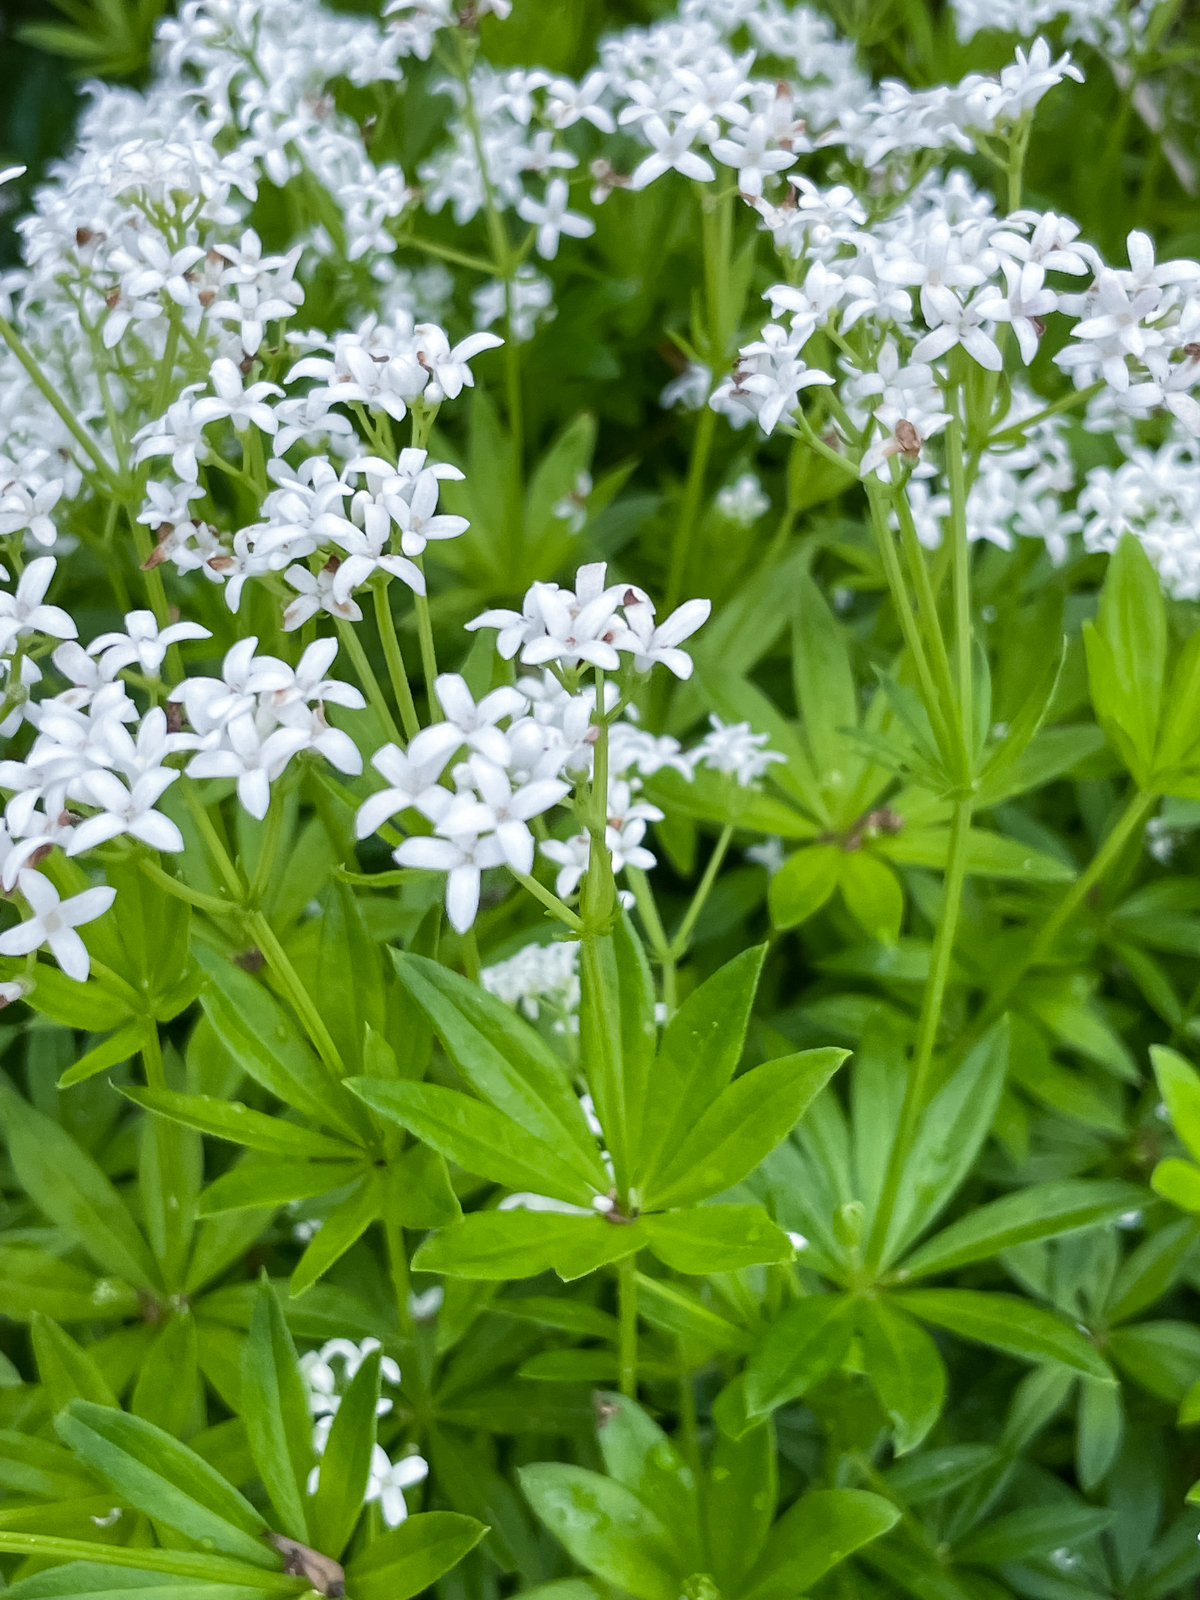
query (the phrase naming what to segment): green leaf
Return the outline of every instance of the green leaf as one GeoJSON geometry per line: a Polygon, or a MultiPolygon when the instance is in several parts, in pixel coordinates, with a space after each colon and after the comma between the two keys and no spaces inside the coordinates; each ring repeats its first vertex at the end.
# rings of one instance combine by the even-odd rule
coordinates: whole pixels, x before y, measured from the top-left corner
{"type": "Polygon", "coordinates": [[[901,1457],[919,1446],[939,1418],[946,1394],[946,1371],[937,1347],[917,1322],[884,1299],[862,1301],[859,1325],[865,1367],[875,1392],[893,1424],[895,1454],[901,1457]]]}
{"type": "MultiPolygon", "coordinates": [[[[1075,872],[1061,860],[1003,835],[972,828],[968,838],[966,872],[971,875],[1033,883],[1065,883],[1073,880],[1075,872]]],[[[945,866],[949,853],[950,829],[937,827],[913,827],[875,839],[872,847],[877,853],[896,863],[941,869],[945,866]]]]}
{"type": "Polygon", "coordinates": [[[601,1190],[591,1174],[591,1164],[574,1159],[575,1153],[568,1149],[566,1157],[500,1110],[460,1092],[437,1085],[355,1078],[346,1080],[347,1086],[378,1114],[394,1121],[465,1170],[517,1190],[546,1194],[568,1203],[589,1207],[594,1193],[605,1192],[611,1181],[605,1173],[601,1190]]]}
{"type": "Polygon", "coordinates": [[[359,1157],[359,1148],[347,1142],[254,1110],[238,1101],[227,1101],[204,1095],[183,1094],[165,1088],[129,1087],[122,1090],[126,1097],[146,1109],[193,1129],[266,1153],[294,1160],[306,1161],[318,1159],[353,1160],[359,1157]]]}
{"type": "Polygon", "coordinates": [[[1181,1402],[1192,1386],[1200,1369],[1200,1328],[1188,1322],[1161,1320],[1113,1330],[1109,1338],[1109,1348],[1117,1365],[1150,1393],[1174,1405],[1181,1402]]]}
{"type": "Polygon", "coordinates": [[[648,1091],[635,1167],[638,1183],[644,1186],[662,1159],[669,1159],[690,1130],[726,1087],[738,1064],[767,946],[761,944],[738,954],[689,994],[663,1032],[648,1091]]]}
{"type": "Polygon", "coordinates": [[[86,1465],[99,1474],[132,1506],[209,1549],[262,1569],[279,1570],[279,1557],[263,1540],[264,1519],[246,1500],[197,1455],[162,1430],[143,1419],[77,1399],[55,1421],[59,1433],[86,1465]]]}
{"type": "Polygon", "coordinates": [[[385,1181],[384,1212],[405,1227],[423,1229],[442,1227],[461,1217],[461,1208],[450,1182],[445,1159],[437,1152],[422,1144],[415,1144],[389,1161],[385,1181]]]}
{"type": "Polygon", "coordinates": [[[414,954],[394,955],[400,981],[425,1012],[451,1061],[477,1094],[534,1139],[560,1153],[556,1163],[582,1173],[598,1192],[606,1192],[609,1182],[592,1135],[562,1063],[540,1036],[500,1000],[434,961],[414,954]]]}
{"type": "Polygon", "coordinates": [[[137,1293],[129,1284],[109,1278],[96,1279],[95,1275],[27,1245],[0,1246],[0,1315],[25,1321],[38,1311],[60,1322],[123,1320],[138,1311],[137,1293]]]}
{"type": "Polygon", "coordinates": [[[625,1151],[638,1148],[657,1039],[654,986],[644,949],[627,916],[616,920],[611,935],[597,942],[586,942],[581,951],[580,1058],[607,1144],[625,1151]]]}
{"type": "Polygon", "coordinates": [[[0,1113],[14,1169],[21,1185],[41,1210],[108,1271],[140,1288],[156,1284],[158,1275],[146,1243],[119,1195],[94,1161],[61,1126],[27,1104],[12,1088],[0,1083],[0,1113]]]}
{"type": "Polygon", "coordinates": [[[127,1060],[142,1048],[147,1023],[139,1019],[125,1024],[107,1039],[84,1054],[59,1079],[59,1088],[70,1087],[127,1060]]]}
{"type": "Polygon", "coordinates": [[[237,1210],[280,1206],[291,1201],[322,1194],[355,1181],[362,1174],[363,1162],[303,1162],[291,1159],[271,1161],[246,1160],[222,1175],[201,1194],[197,1208],[199,1216],[210,1217],[237,1210]]]}
{"type": "Polygon", "coordinates": [[[1113,1382],[1112,1373],[1089,1339],[1062,1318],[1015,1296],[966,1290],[948,1289],[903,1291],[892,1296],[893,1303],[912,1314],[967,1339],[987,1344],[1020,1358],[1035,1362],[1056,1362],[1101,1381],[1113,1382]]]}
{"type": "Polygon", "coordinates": [[[127,997],[114,993],[94,979],[80,984],[55,968],[39,963],[36,970],[36,986],[26,998],[29,1005],[37,1012],[64,1026],[95,1033],[122,1028],[133,1016],[127,997]]]}
{"type": "Polygon", "coordinates": [[[66,1449],[49,1439],[5,1429],[0,1431],[0,1487],[18,1494],[58,1500],[94,1495],[100,1487],[98,1480],[79,1465],[66,1449]]]}
{"type": "Polygon", "coordinates": [[[223,1046],[249,1076],[281,1100],[310,1116],[315,1123],[333,1128],[357,1144],[370,1137],[369,1119],[341,1093],[340,1086],[308,1044],[300,1037],[282,1007],[263,986],[229,960],[196,943],[193,952],[208,981],[200,997],[204,1013],[223,1046]]]}
{"type": "Polygon", "coordinates": [[[1089,674],[1092,670],[1092,639],[1102,639],[1108,648],[1112,675],[1100,683],[1092,679],[1093,702],[1101,724],[1114,723],[1130,742],[1142,773],[1150,774],[1158,730],[1165,675],[1167,644],[1166,610],[1159,579],[1140,540],[1133,533],[1125,533],[1111,557],[1094,626],[1087,633],[1089,674]]]}
{"type": "Polygon", "coordinates": [[[1192,1212],[1200,1212],[1200,1168],[1190,1162],[1176,1158],[1169,1158],[1158,1163],[1154,1169],[1151,1178],[1151,1185],[1155,1192],[1181,1209],[1192,1212]]]}
{"type": "Polygon", "coordinates": [[[900,1518],[900,1511],[881,1496],[855,1489],[810,1490],[787,1511],[772,1530],[762,1557],[741,1593],[741,1600],[786,1600],[807,1590],[834,1566],[893,1527],[900,1518]]]}
{"type": "Polygon", "coordinates": [[[698,1570],[702,1562],[695,1476],[665,1433],[634,1400],[607,1390],[597,1395],[597,1437],[608,1475],[631,1493],[645,1506],[653,1508],[669,1539],[680,1571],[698,1570]]]}
{"type": "Polygon", "coordinates": [[[779,1492],[776,1444],[772,1423],[766,1421],[740,1432],[735,1439],[719,1428],[711,1451],[705,1500],[705,1511],[714,1576],[722,1594],[739,1594],[749,1573],[761,1555],[775,1515],[779,1492]]]}
{"type": "Polygon", "coordinates": [[[1061,1548],[1070,1548],[1095,1536],[1113,1523],[1116,1514],[1110,1510],[1089,1506],[1071,1498],[1060,1503],[1025,1507],[1007,1514],[972,1532],[955,1546],[956,1560],[985,1565],[997,1565],[1008,1562],[1025,1561],[1061,1548]]]}
{"type": "Polygon", "coordinates": [[[1130,1184],[1079,1179],[1064,1179],[1025,1188],[973,1210],[923,1244],[905,1260],[900,1273],[903,1281],[953,1270],[1026,1241],[1062,1235],[1108,1221],[1145,1205],[1144,1192],[1130,1184]]]}
{"type": "Polygon", "coordinates": [[[669,1267],[684,1274],[705,1275],[716,1272],[735,1271],[748,1266],[792,1260],[795,1250],[787,1234],[775,1225],[761,1207],[753,1205],[727,1205],[723,1204],[643,1217],[640,1222],[651,1250],[669,1267]]]}
{"type": "Polygon", "coordinates": [[[658,1518],[621,1484],[582,1468],[560,1463],[539,1463],[517,1469],[521,1486],[534,1511],[578,1563],[597,1576],[641,1600],[678,1600],[682,1577],[672,1550],[670,1538],[658,1518]]]}
{"type": "Polygon", "coordinates": [[[315,993],[339,1054],[349,1074],[362,1070],[363,1043],[367,1026],[378,1032],[384,1027],[384,973],[378,945],[368,934],[357,900],[348,885],[334,878],[327,884],[320,897],[321,910],[315,993]]]}
{"type": "Polygon", "coordinates": [[[648,1208],[685,1206],[719,1193],[741,1181],[784,1139],[850,1052],[834,1048],[804,1051],[756,1067],[737,1078],[709,1107],[659,1173],[646,1186],[642,1203],[648,1208]]]}
{"type": "Polygon", "coordinates": [[[350,1539],[362,1510],[370,1473],[371,1458],[376,1439],[376,1410],[380,1387],[380,1352],[376,1349],[362,1362],[334,1415],[326,1446],[322,1455],[316,1498],[309,1504],[308,1517],[312,1525],[315,1547],[339,1560],[350,1539]]]}
{"type": "Polygon", "coordinates": [[[315,1460],[312,1443],[312,1421],[307,1390],[301,1375],[293,1341],[274,1290],[265,1276],[259,1287],[242,1362],[242,1406],[248,1442],[263,1483],[280,1518],[284,1533],[305,1544],[312,1544],[306,1518],[306,1484],[315,1460]]]}
{"type": "Polygon", "coordinates": [[[861,849],[853,852],[845,853],[840,872],[839,885],[846,907],[868,936],[886,944],[894,944],[899,937],[903,918],[904,898],[902,887],[894,871],[870,850],[861,849]]]}
{"type": "Polygon", "coordinates": [[[801,1298],[773,1323],[747,1365],[745,1375],[746,1412],[752,1417],[764,1415],[785,1403],[800,1396],[840,1365],[848,1350],[855,1323],[855,1302],[852,1298],[828,1293],[801,1298]]]}
{"type": "Polygon", "coordinates": [[[436,1580],[462,1560],[487,1532],[486,1526],[469,1517],[449,1512],[433,1512],[409,1516],[402,1524],[371,1543],[347,1568],[348,1588],[356,1600],[407,1600],[430,1587],[436,1580]]]}
{"type": "Polygon", "coordinates": [[[30,1318],[33,1350],[40,1378],[54,1412],[59,1411],[72,1400],[83,1399],[105,1407],[116,1407],[118,1403],[108,1383],[97,1367],[91,1355],[50,1318],[35,1311],[30,1318]]]}
{"type": "Polygon", "coordinates": [[[381,1188],[375,1172],[368,1172],[349,1195],[329,1212],[307,1246],[291,1277],[288,1291],[292,1297],[298,1297],[313,1285],[359,1239],[366,1229],[381,1213],[381,1188]]]}
{"type": "Polygon", "coordinates": [[[1081,1382],[1076,1421],[1076,1470],[1080,1485],[1086,1493],[1093,1493],[1107,1476],[1118,1454],[1124,1435],[1124,1407],[1121,1387],[1085,1379],[1081,1382]]]}
{"type": "Polygon", "coordinates": [[[162,1327],[147,1357],[139,1369],[131,1403],[132,1412],[178,1438],[183,1435],[191,1420],[198,1393],[197,1325],[190,1311],[186,1306],[171,1315],[162,1327]]]}
{"type": "Polygon", "coordinates": [[[639,1274],[637,1278],[639,1316],[652,1327],[686,1341],[701,1350],[744,1355],[751,1349],[753,1338],[749,1331],[719,1315],[698,1298],[678,1285],[639,1274]]]}
{"type": "Polygon", "coordinates": [[[818,844],[799,848],[770,879],[768,897],[772,921],[776,928],[782,930],[797,926],[816,914],[829,900],[838,886],[846,853],[834,844],[818,844]]]}
{"type": "Polygon", "coordinates": [[[1200,1161],[1200,1074],[1178,1053],[1165,1046],[1151,1046],[1150,1055],[1160,1093],[1166,1105],[1175,1131],[1196,1160],[1200,1161]]]}
{"type": "Polygon", "coordinates": [[[455,1511],[477,1518],[489,1528],[480,1550],[504,1573],[518,1573],[525,1581],[542,1575],[545,1569],[542,1544],[528,1508],[513,1482],[483,1459],[476,1440],[457,1435],[442,1427],[430,1430],[428,1450],[432,1475],[440,1493],[455,1511]]]}
{"type": "Polygon", "coordinates": [[[0,1550],[39,1560],[81,1561],[112,1566],[122,1569],[122,1582],[133,1573],[159,1573],[253,1590],[298,1595],[310,1589],[307,1580],[206,1552],[102,1545],[97,1541],[44,1536],[0,1529],[0,1550]]]}
{"type": "Polygon", "coordinates": [[[1004,1085],[1008,1057],[1009,1031],[1006,1019],[1000,1019],[978,1043],[926,1107],[916,1139],[907,1160],[884,1247],[882,1264],[886,1265],[937,1217],[966,1177],[990,1129],[1004,1085]]]}
{"type": "Polygon", "coordinates": [[[792,662],[794,689],[814,770],[820,775],[823,785],[836,794],[850,788],[856,776],[857,761],[847,761],[843,730],[858,726],[858,709],[856,692],[843,630],[811,577],[805,572],[797,583],[797,607],[792,636],[792,662]]]}
{"type": "Polygon", "coordinates": [[[411,1262],[415,1270],[447,1273],[451,1276],[486,1280],[529,1277],[551,1269],[568,1282],[636,1252],[649,1241],[644,1222],[614,1226],[601,1217],[515,1210],[472,1213],[424,1241],[411,1262]]]}
{"type": "Polygon", "coordinates": [[[17,1600],[73,1600],[85,1596],[90,1600],[257,1600],[263,1591],[260,1587],[233,1586],[192,1580],[169,1580],[159,1574],[141,1573],[128,1569],[116,1570],[99,1564],[78,1562],[52,1568],[22,1580],[5,1591],[6,1597],[15,1595],[17,1600]]]}

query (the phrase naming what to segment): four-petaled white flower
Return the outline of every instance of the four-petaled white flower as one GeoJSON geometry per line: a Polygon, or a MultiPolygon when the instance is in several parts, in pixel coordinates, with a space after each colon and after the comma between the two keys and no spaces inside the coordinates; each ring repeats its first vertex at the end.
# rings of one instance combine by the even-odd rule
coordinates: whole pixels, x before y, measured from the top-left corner
{"type": "Polygon", "coordinates": [[[97,886],[64,900],[46,877],[31,869],[23,867],[18,876],[18,886],[32,913],[30,918],[0,934],[0,954],[11,956],[25,955],[46,944],[66,975],[81,982],[87,979],[90,969],[89,952],[76,929],[102,916],[112,904],[117,891],[108,886],[97,886]]]}
{"type": "Polygon", "coordinates": [[[278,385],[264,381],[255,382],[245,389],[238,368],[230,358],[222,357],[213,362],[210,376],[215,395],[203,397],[193,403],[192,416],[203,425],[214,420],[229,418],[236,430],[242,433],[253,425],[263,432],[274,434],[278,425],[275,414],[265,402],[266,395],[282,396],[284,392],[278,385]]]}
{"type": "Polygon", "coordinates": [[[183,621],[172,623],[160,630],[153,613],[148,610],[138,610],[125,614],[126,633],[115,632],[99,635],[87,648],[89,654],[101,656],[101,670],[111,678],[122,668],[137,663],[145,676],[157,677],[168,648],[173,644],[185,639],[203,639],[211,637],[210,631],[195,622],[183,621]]]}
{"type": "Polygon", "coordinates": [[[59,607],[45,604],[44,597],[56,571],[57,563],[54,557],[46,556],[31,561],[22,574],[15,593],[0,592],[0,652],[6,652],[16,638],[33,633],[40,633],[64,640],[77,638],[77,627],[69,615],[59,607]]]}
{"type": "Polygon", "coordinates": [[[519,217],[536,227],[536,249],[543,259],[554,259],[557,253],[560,234],[577,239],[588,238],[595,230],[595,224],[589,217],[568,210],[569,188],[566,180],[556,177],[547,184],[544,202],[540,203],[527,196],[523,197],[517,208],[519,217]]]}

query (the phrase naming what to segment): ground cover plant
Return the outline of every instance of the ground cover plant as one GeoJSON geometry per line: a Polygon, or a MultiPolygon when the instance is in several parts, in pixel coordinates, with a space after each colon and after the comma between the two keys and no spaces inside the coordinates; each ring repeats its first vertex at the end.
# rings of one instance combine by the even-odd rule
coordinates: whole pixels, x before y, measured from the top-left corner
{"type": "Polygon", "coordinates": [[[64,1],[19,47],[95,74],[54,163],[4,167],[10,265],[0,277],[0,792],[0,1134],[0,1559],[11,1596],[214,1600],[300,1596],[576,1599],[1176,1600],[1200,1581],[1200,651],[1200,23],[1174,0],[839,1],[679,0],[678,8],[572,0],[396,0],[332,9],[310,0],[185,0],[175,9],[64,1]]]}

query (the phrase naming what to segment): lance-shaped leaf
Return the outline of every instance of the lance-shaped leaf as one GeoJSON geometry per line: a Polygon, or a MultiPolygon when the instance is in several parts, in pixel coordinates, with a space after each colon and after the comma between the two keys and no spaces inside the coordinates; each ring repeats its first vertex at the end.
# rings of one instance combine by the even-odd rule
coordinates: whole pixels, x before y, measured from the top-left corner
{"type": "Polygon", "coordinates": [[[720,1204],[645,1216],[639,1221],[651,1249],[668,1267],[688,1275],[706,1275],[713,1272],[736,1271],[748,1266],[790,1261],[796,1252],[790,1239],[759,1206],[720,1204]]]}
{"type": "Polygon", "coordinates": [[[137,1287],[153,1287],[159,1276],[145,1240],[124,1202],[95,1162],[60,1125],[33,1108],[6,1084],[0,1084],[0,1114],[17,1178],[41,1211],[74,1239],[101,1267],[137,1287]]]}
{"type": "Polygon", "coordinates": [[[305,1385],[299,1369],[295,1348],[274,1289],[264,1277],[259,1287],[242,1364],[242,1407],[248,1442],[260,1475],[287,1535],[311,1545],[306,1512],[307,1479],[315,1462],[312,1441],[312,1419],[305,1385]]]}
{"type": "MultiPolygon", "coordinates": [[[[262,1537],[265,1527],[262,1516],[208,1464],[179,1441],[143,1419],[86,1401],[74,1401],[55,1419],[59,1434],[87,1466],[102,1476],[127,1503],[209,1549],[269,1571],[279,1569],[279,1558],[262,1537]]],[[[133,1552],[122,1552],[127,1562],[133,1552]]]]}
{"type": "Polygon", "coordinates": [[[654,1508],[671,1542],[682,1571],[694,1568],[701,1559],[696,1477],[667,1435],[635,1401],[617,1393],[605,1392],[597,1396],[597,1436],[605,1466],[610,1478],[630,1491],[643,1505],[654,1508]]]}
{"type": "Polygon", "coordinates": [[[288,1290],[293,1298],[303,1294],[356,1242],[381,1212],[382,1188],[376,1172],[368,1172],[359,1181],[349,1195],[328,1214],[310,1241],[292,1274],[288,1290]]]}
{"type": "Polygon", "coordinates": [[[192,1095],[156,1087],[131,1087],[121,1090],[127,1097],[144,1108],[195,1130],[272,1155],[295,1160],[331,1159],[352,1160],[359,1156],[359,1148],[345,1141],[255,1110],[237,1101],[228,1101],[205,1095],[192,1095]]]}
{"type": "Polygon", "coordinates": [[[732,1187],[754,1169],[790,1131],[850,1052],[833,1047],[797,1053],[749,1070],[722,1092],[647,1186],[642,1201],[647,1208],[687,1206],[732,1187]]]}
{"type": "Polygon", "coordinates": [[[894,1450],[897,1457],[907,1454],[922,1442],[939,1417],[946,1395],[946,1371],[936,1345],[918,1323],[884,1299],[863,1300],[858,1323],[867,1375],[891,1421],[894,1432],[894,1450]]]}
{"type": "Polygon", "coordinates": [[[897,1275],[903,1281],[948,1271],[991,1256],[1020,1243],[1057,1236],[1108,1221],[1145,1206],[1147,1198],[1143,1190],[1122,1182],[1067,1179],[1030,1186],[974,1210],[929,1239],[905,1260],[897,1275]]]}
{"type": "Polygon", "coordinates": [[[740,1058],[766,947],[761,945],[740,953],[697,987],[684,1001],[663,1032],[647,1095],[635,1165],[638,1183],[643,1186],[661,1162],[669,1159],[690,1130],[728,1085],[740,1058]]]}
{"type": "Polygon", "coordinates": [[[488,1531],[486,1526],[472,1518],[451,1512],[432,1512],[412,1516],[367,1546],[347,1567],[347,1587],[356,1600],[405,1600],[427,1589],[462,1559],[488,1531]]]}
{"type": "Polygon", "coordinates": [[[63,1566],[51,1568],[21,1581],[5,1590],[6,1600],[13,1596],[18,1600],[80,1600],[86,1596],[88,1600],[257,1600],[264,1593],[260,1587],[235,1586],[115,1568],[88,1562],[73,1562],[63,1566]]]}
{"type": "Polygon", "coordinates": [[[340,1559],[362,1511],[376,1438],[376,1410],[380,1387],[380,1352],[376,1349],[363,1361],[335,1412],[326,1446],[321,1458],[317,1493],[308,1512],[316,1547],[340,1559]]]}
{"type": "Polygon", "coordinates": [[[741,1592],[742,1600],[787,1600],[808,1590],[827,1572],[857,1550],[886,1533],[900,1518],[900,1510],[881,1496],[857,1489],[810,1490],[781,1517],[770,1533],[762,1557],[741,1592]]]}
{"type": "Polygon", "coordinates": [[[489,1280],[528,1277],[552,1270],[569,1282],[605,1265],[628,1257],[649,1242],[645,1223],[612,1224],[602,1217],[539,1211],[512,1210],[473,1213],[428,1238],[419,1248],[411,1263],[416,1270],[446,1273],[451,1276],[489,1280]]]}
{"type": "Polygon", "coordinates": [[[201,1217],[211,1217],[238,1210],[278,1206],[325,1193],[355,1181],[363,1171],[363,1161],[299,1161],[293,1160],[245,1160],[224,1174],[202,1192],[196,1209],[201,1217]]]}
{"type": "Polygon", "coordinates": [[[394,959],[401,983],[423,1009],[453,1064],[477,1093],[536,1140],[563,1153],[566,1162],[589,1178],[601,1192],[609,1182],[578,1100],[562,1064],[538,1034],[495,997],[434,961],[409,953],[394,959]]]}
{"type": "Polygon", "coordinates": [[[349,1088],[377,1113],[396,1122],[467,1171],[517,1190],[546,1194],[568,1203],[589,1206],[594,1194],[610,1186],[610,1178],[593,1179],[591,1164],[576,1159],[569,1147],[566,1156],[492,1105],[438,1085],[356,1078],[346,1080],[349,1088]]]}
{"type": "Polygon", "coordinates": [[[774,1322],[747,1365],[745,1375],[745,1407],[749,1417],[763,1416],[786,1402],[799,1397],[843,1362],[854,1330],[855,1302],[849,1297],[823,1293],[799,1300],[774,1322]]]}
{"type": "Polygon", "coordinates": [[[0,1246],[0,1314],[15,1320],[26,1320],[38,1311],[60,1322],[119,1321],[137,1313],[137,1293],[129,1284],[97,1276],[30,1245],[0,1246]]]}
{"type": "Polygon", "coordinates": [[[102,1545],[96,1540],[60,1538],[0,1529],[0,1551],[17,1554],[41,1561],[77,1562],[112,1567],[114,1589],[128,1581],[130,1587],[139,1588],[145,1572],[193,1580],[198,1583],[230,1585],[237,1591],[248,1590],[259,1593],[298,1595],[309,1589],[308,1580],[207,1552],[102,1545]]]}
{"type": "Polygon", "coordinates": [[[602,1475],[569,1464],[538,1463],[518,1469],[521,1486],[536,1514],[564,1545],[571,1556],[592,1573],[640,1600],[678,1600],[682,1577],[669,1535],[656,1515],[627,1488],[602,1475]]]}
{"type": "Polygon", "coordinates": [[[894,1303],[919,1318],[968,1339],[986,1344],[1034,1363],[1055,1362],[1101,1381],[1114,1382],[1113,1374],[1090,1340],[1069,1323],[1051,1312],[1012,1295],[966,1290],[910,1290],[894,1295],[894,1303]]]}

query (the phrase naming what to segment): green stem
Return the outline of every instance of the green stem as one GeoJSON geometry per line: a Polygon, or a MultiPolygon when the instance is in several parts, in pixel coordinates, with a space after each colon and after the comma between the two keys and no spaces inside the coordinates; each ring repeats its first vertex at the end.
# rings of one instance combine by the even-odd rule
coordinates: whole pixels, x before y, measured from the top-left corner
{"type": "Polygon", "coordinates": [[[381,584],[374,589],[374,597],[377,623],[387,663],[391,684],[407,739],[411,740],[421,730],[396,630],[388,586],[381,584]]]}
{"type": "Polygon", "coordinates": [[[105,459],[97,443],[83,428],[46,377],[37,361],[11,323],[0,316],[0,334],[36,386],[55,411],[68,430],[85,451],[99,471],[113,484],[114,476],[112,467],[105,459]]]}
{"type": "Polygon", "coordinates": [[[411,1335],[411,1316],[409,1306],[411,1287],[410,1269],[401,1225],[384,1216],[383,1222],[390,1272],[400,1328],[404,1336],[411,1335]]]}
{"type": "Polygon", "coordinates": [[[943,695],[943,710],[946,718],[952,718],[957,701],[946,645],[939,617],[936,597],[930,577],[924,550],[920,543],[908,500],[903,488],[897,488],[894,497],[906,561],[916,594],[918,626],[923,623],[925,636],[929,641],[936,678],[943,695]]]}
{"type": "Polygon", "coordinates": [[[989,450],[1000,444],[1020,441],[1028,430],[1055,415],[1084,405],[1105,388],[1105,381],[1101,380],[1083,389],[1073,391],[1041,409],[1030,417],[1012,425],[989,437],[986,446],[989,450]]]}
{"type": "Polygon", "coordinates": [[[277,856],[283,820],[283,808],[284,798],[282,781],[278,781],[272,786],[266,824],[266,829],[247,899],[247,906],[258,909],[270,883],[270,876],[277,856]]]}
{"type": "Polygon", "coordinates": [[[152,1019],[146,1019],[144,1026],[141,1052],[146,1082],[150,1088],[166,1088],[166,1077],[157,1022],[152,1019]]]}
{"type": "Polygon", "coordinates": [[[962,778],[967,782],[971,774],[974,746],[972,678],[972,640],[970,598],[970,549],[966,521],[966,497],[961,428],[958,418],[954,417],[947,426],[946,454],[951,500],[951,519],[953,539],[953,576],[955,615],[955,636],[962,767],[962,778]]]}
{"type": "Polygon", "coordinates": [[[282,985],[322,1059],[338,1078],[345,1077],[346,1069],[339,1052],[308,990],[296,972],[267,919],[260,911],[253,911],[247,917],[248,931],[282,985]]]}
{"type": "Polygon", "coordinates": [[[867,1264],[877,1267],[882,1259],[898,1192],[926,1102],[937,1032],[946,990],[960,909],[969,840],[972,804],[969,800],[957,802],[952,819],[949,857],[943,888],[943,895],[931,960],[930,975],[925,987],[919,1023],[916,1055],[908,1077],[902,1110],[867,1251],[867,1264]]]}
{"type": "Polygon", "coordinates": [[[618,1266],[619,1334],[619,1370],[620,1392],[625,1396],[636,1401],[637,1389],[638,1336],[637,1331],[637,1284],[636,1255],[631,1255],[618,1266]]]}
{"type": "Polygon", "coordinates": [[[543,904],[552,915],[576,932],[581,932],[583,925],[582,920],[555,894],[539,882],[531,875],[519,872],[510,866],[509,870],[516,881],[543,904]]]}
{"type": "Polygon", "coordinates": [[[193,889],[171,876],[157,863],[144,856],[139,861],[140,870],[148,877],[169,893],[211,916],[227,918],[241,916],[242,910],[241,904],[231,904],[218,898],[193,889]]]}
{"type": "Polygon", "coordinates": [[[201,801],[194,781],[184,776],[181,785],[189,811],[231,895],[236,901],[239,907],[243,904],[245,887],[205,807],[201,801]]]}
{"type": "MultiPolygon", "coordinates": [[[[429,711],[431,720],[441,715],[441,709],[436,695],[435,684],[438,672],[431,617],[427,595],[418,594],[414,596],[423,673],[425,678],[429,711]]],[[[423,561],[419,556],[415,562],[423,572],[423,561]]]]}
{"type": "Polygon", "coordinates": [[[687,477],[672,542],[666,605],[667,612],[675,608],[682,596],[689,556],[699,515],[707,467],[715,432],[716,414],[706,402],[698,420],[693,438],[687,477]]]}
{"type": "Polygon", "coordinates": [[[678,961],[686,952],[692,931],[713,886],[733,836],[733,824],[727,824],[723,829],[686,913],[671,943],[669,953],[673,961],[678,961]]]}
{"type": "Polygon", "coordinates": [[[367,656],[364,648],[351,623],[338,617],[336,623],[338,634],[352,661],[371,705],[376,712],[385,733],[391,740],[398,744],[402,743],[401,736],[367,656]]]}

